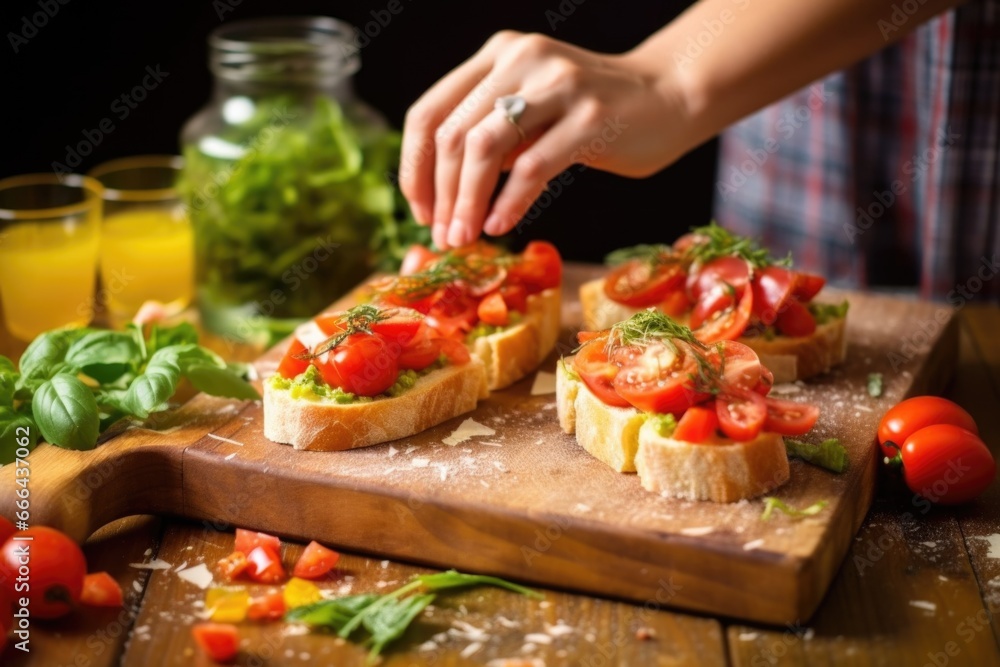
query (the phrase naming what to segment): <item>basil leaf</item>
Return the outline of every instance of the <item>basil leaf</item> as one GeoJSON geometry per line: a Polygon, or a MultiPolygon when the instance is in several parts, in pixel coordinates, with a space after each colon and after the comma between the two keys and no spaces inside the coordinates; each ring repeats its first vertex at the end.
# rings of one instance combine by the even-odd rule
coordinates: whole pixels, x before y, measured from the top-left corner
{"type": "Polygon", "coordinates": [[[146,342],[142,327],[134,322],[131,322],[126,325],[126,331],[132,338],[139,352],[141,361],[144,361],[148,358],[146,342]]]}
{"type": "Polygon", "coordinates": [[[20,361],[20,368],[21,376],[18,382],[18,388],[25,387],[37,388],[39,384],[38,380],[45,380],[61,371],[65,367],[64,363],[67,351],[73,342],[91,330],[85,329],[68,329],[45,332],[34,339],[22,355],[20,361]]]}
{"type": "Polygon", "coordinates": [[[369,664],[377,657],[385,646],[400,637],[407,629],[412,622],[435,598],[435,594],[422,594],[399,599],[390,600],[380,606],[376,612],[365,616],[363,623],[365,629],[371,634],[372,647],[369,654],[369,664]]]}
{"type": "Polygon", "coordinates": [[[324,600],[311,604],[293,608],[286,613],[284,619],[288,622],[300,622],[311,626],[329,628],[337,632],[349,621],[381,597],[373,594],[364,594],[324,600]]]}
{"type": "Polygon", "coordinates": [[[12,361],[8,357],[0,356],[0,406],[13,407],[13,403],[16,385],[19,376],[12,361]]]}
{"type": "Polygon", "coordinates": [[[16,452],[19,447],[18,441],[26,437],[29,443],[25,446],[29,451],[33,450],[37,442],[39,430],[30,415],[5,407],[0,407],[0,465],[5,465],[13,462],[16,457],[16,452]]]}
{"type": "Polygon", "coordinates": [[[194,387],[201,391],[211,395],[241,399],[257,400],[261,397],[254,387],[245,381],[238,375],[227,368],[219,368],[215,366],[202,364],[189,366],[183,371],[183,375],[189,379],[194,387]]]}
{"type": "Polygon", "coordinates": [[[151,412],[162,409],[167,400],[173,395],[180,377],[180,370],[177,364],[176,350],[165,348],[153,354],[143,373],[133,380],[121,400],[121,407],[129,414],[141,419],[147,418],[151,412]]]}
{"type": "Polygon", "coordinates": [[[171,346],[187,344],[196,345],[198,341],[198,333],[194,326],[187,322],[167,327],[153,324],[150,328],[146,346],[148,355],[152,355],[160,350],[171,346]]]}
{"type": "Polygon", "coordinates": [[[842,473],[848,465],[848,458],[846,448],[835,438],[825,440],[817,446],[785,437],[784,442],[788,456],[798,458],[812,464],[826,469],[836,473],[842,473]]]}
{"type": "Polygon", "coordinates": [[[141,358],[141,352],[134,339],[129,333],[112,331],[95,331],[85,335],[73,343],[66,352],[65,361],[78,368],[85,374],[102,384],[112,383],[120,378],[126,373],[134,370],[141,358]]]}
{"type": "Polygon", "coordinates": [[[488,585],[506,589],[535,599],[544,599],[543,595],[535,590],[492,576],[460,573],[454,570],[449,570],[443,572],[425,575],[418,575],[414,579],[422,584],[423,588],[429,591],[435,591],[479,585],[488,585]]]}
{"type": "Polygon", "coordinates": [[[36,391],[32,401],[32,413],[42,435],[47,442],[62,447],[80,450],[92,449],[96,444],[99,433],[99,420],[97,404],[93,394],[77,377],[67,374],[59,374],[44,382],[36,391]]]}

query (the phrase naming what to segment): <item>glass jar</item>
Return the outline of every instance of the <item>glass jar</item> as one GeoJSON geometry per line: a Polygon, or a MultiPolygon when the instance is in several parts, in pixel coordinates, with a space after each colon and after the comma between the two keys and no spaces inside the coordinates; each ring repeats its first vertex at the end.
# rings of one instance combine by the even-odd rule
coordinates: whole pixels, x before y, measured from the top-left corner
{"type": "Polygon", "coordinates": [[[286,17],[230,23],[210,35],[210,67],[216,78],[213,98],[183,128],[181,140],[186,161],[180,185],[195,232],[196,292],[204,328],[235,341],[266,344],[286,334],[300,321],[315,314],[370,273],[372,240],[381,223],[392,220],[396,207],[395,188],[386,177],[398,159],[398,134],[389,131],[384,120],[354,97],[350,78],[361,66],[350,25],[327,17],[286,17]]]}

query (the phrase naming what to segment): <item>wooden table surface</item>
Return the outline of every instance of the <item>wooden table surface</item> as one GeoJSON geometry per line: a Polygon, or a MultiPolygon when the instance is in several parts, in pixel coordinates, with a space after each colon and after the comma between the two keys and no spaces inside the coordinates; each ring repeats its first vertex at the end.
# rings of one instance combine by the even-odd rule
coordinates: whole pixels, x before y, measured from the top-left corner
{"type": "MultiPolygon", "coordinates": [[[[926,511],[897,481],[883,475],[873,507],[817,614],[787,627],[756,626],[736,620],[675,612],[654,598],[642,606],[549,590],[543,602],[484,587],[440,598],[433,612],[416,623],[386,657],[384,665],[470,665],[543,666],[734,665],[758,667],[775,664],[924,666],[1000,664],[1000,576],[1000,482],[970,507],[926,511]]],[[[0,664],[21,667],[211,665],[192,643],[189,627],[198,620],[204,591],[178,577],[175,570],[201,563],[211,565],[233,549],[233,527],[137,516],[106,526],[84,546],[91,571],[107,570],[122,584],[126,599],[125,609],[80,611],[54,622],[33,621],[29,654],[9,648],[0,655],[0,664]],[[170,569],[146,570],[130,566],[157,558],[171,565],[170,569]]],[[[968,305],[960,309],[961,331],[959,366],[947,395],[970,410],[996,457],[1000,449],[1000,307],[968,305]]],[[[323,634],[304,634],[294,625],[243,623],[243,648],[236,664],[251,666],[322,665],[364,665],[365,650],[323,634]]],[[[344,554],[336,575],[321,585],[345,593],[390,590],[421,568],[361,554],[344,554]]],[[[287,545],[283,560],[292,563],[302,546],[287,545]]],[[[0,336],[0,351],[17,352],[17,345],[0,336]]],[[[81,480],[82,492],[98,480],[81,480]]]]}

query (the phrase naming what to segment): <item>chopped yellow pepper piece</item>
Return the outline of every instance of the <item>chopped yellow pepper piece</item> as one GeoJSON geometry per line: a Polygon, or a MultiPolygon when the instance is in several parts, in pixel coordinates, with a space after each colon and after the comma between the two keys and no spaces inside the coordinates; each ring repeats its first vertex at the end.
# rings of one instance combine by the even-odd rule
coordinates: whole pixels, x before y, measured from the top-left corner
{"type": "Polygon", "coordinates": [[[322,599],[322,596],[319,588],[310,582],[300,578],[293,577],[286,584],[283,591],[283,595],[286,606],[289,609],[314,603],[322,599]]]}
{"type": "Polygon", "coordinates": [[[205,599],[205,607],[210,613],[211,621],[225,623],[236,623],[245,619],[250,602],[249,592],[245,588],[223,587],[214,587],[207,591],[205,599]]]}

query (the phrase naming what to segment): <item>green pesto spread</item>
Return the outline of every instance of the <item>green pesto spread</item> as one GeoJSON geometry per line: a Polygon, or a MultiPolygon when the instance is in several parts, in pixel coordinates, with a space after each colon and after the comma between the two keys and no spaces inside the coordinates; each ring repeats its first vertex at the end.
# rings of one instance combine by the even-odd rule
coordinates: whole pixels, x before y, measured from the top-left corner
{"type": "Polygon", "coordinates": [[[418,372],[410,369],[400,371],[395,383],[382,394],[375,397],[360,396],[329,385],[323,379],[318,369],[311,365],[302,373],[292,379],[285,378],[277,374],[273,375],[269,381],[273,389],[289,391],[292,398],[314,401],[328,401],[340,404],[349,404],[370,402],[378,398],[400,396],[415,385],[420,376],[424,375],[442,366],[440,359],[427,368],[418,372]]]}
{"type": "Polygon", "coordinates": [[[557,363],[561,366],[567,378],[573,381],[580,382],[581,380],[579,376],[576,372],[571,363],[567,363],[564,358],[560,358],[557,363]]]}
{"type": "Polygon", "coordinates": [[[807,307],[818,325],[828,324],[831,320],[845,318],[849,307],[849,302],[845,299],[841,304],[835,304],[810,302],[807,307]]]}
{"type": "Polygon", "coordinates": [[[677,422],[674,416],[670,414],[650,414],[647,419],[659,436],[665,438],[671,438],[677,426],[677,422]]]}
{"type": "Polygon", "coordinates": [[[522,315],[517,311],[509,311],[509,320],[507,325],[489,325],[480,321],[466,336],[466,343],[472,345],[477,339],[501,332],[521,321],[522,315]]]}

